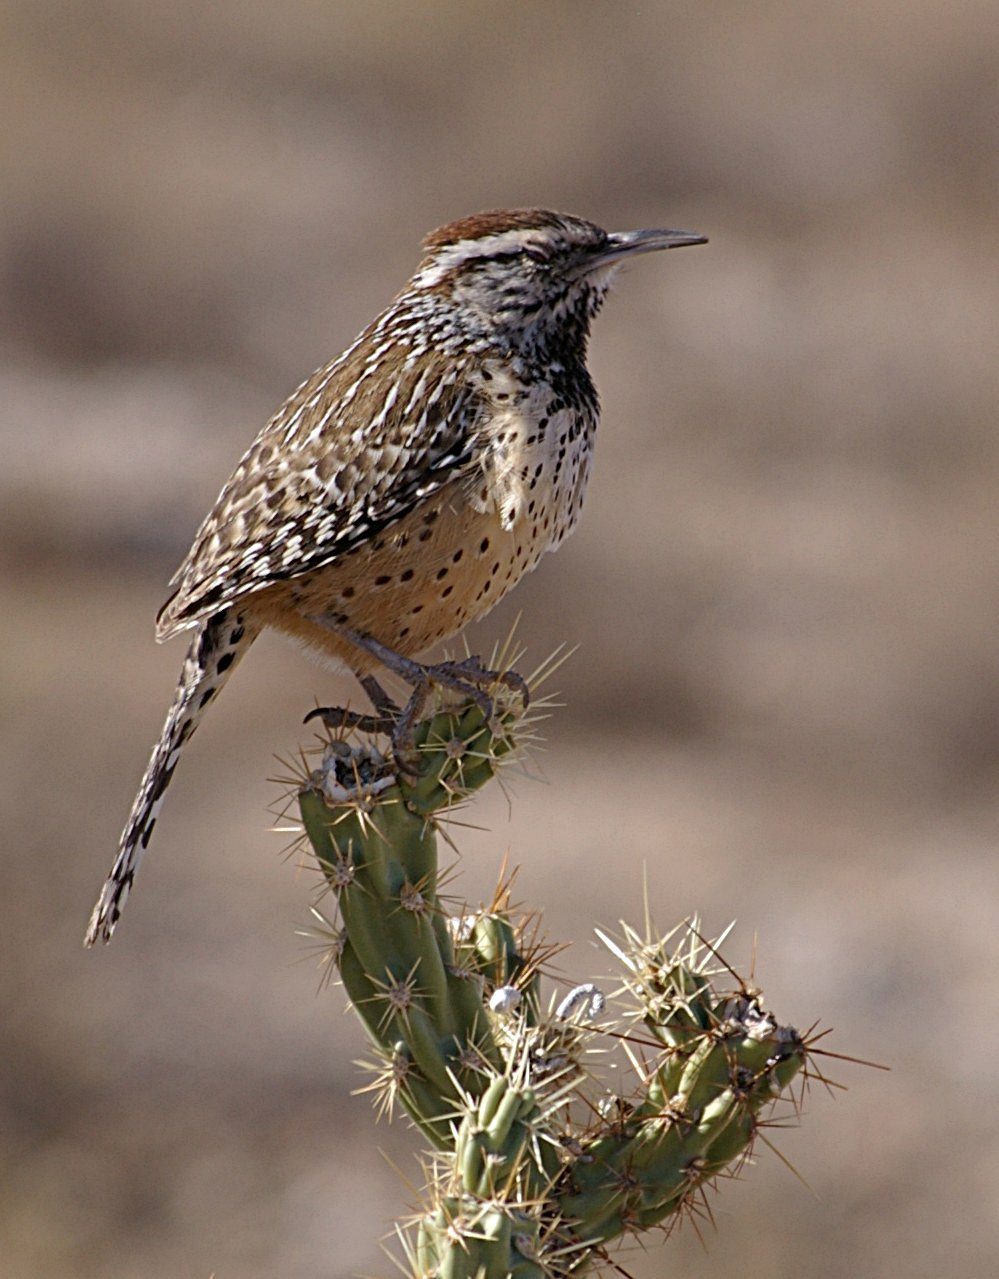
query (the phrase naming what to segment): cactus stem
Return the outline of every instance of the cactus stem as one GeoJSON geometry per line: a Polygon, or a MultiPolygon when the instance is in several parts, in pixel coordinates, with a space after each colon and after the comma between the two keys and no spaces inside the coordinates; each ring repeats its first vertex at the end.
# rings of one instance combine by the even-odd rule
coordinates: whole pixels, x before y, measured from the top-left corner
{"type": "Polygon", "coordinates": [[[656,927],[646,900],[644,927],[597,934],[621,966],[620,984],[607,996],[593,982],[573,986],[545,1004],[541,980],[563,948],[542,938],[539,917],[512,903],[515,874],[504,863],[490,902],[472,910],[443,894],[455,868],[439,869],[438,842],[450,845],[469,797],[514,760],[551,699],[534,697],[535,686],[565,659],[560,653],[532,675],[530,715],[508,680],[490,691],[495,714],[441,695],[414,728],[413,774],[397,775],[392,761],[356,729],[326,736],[319,765],[299,779],[298,800],[304,828],[337,909],[332,920],[316,908],[308,935],[320,952],[324,983],[334,967],[374,1044],[363,1087],[381,1119],[402,1106],[430,1144],[427,1202],[401,1238],[407,1266],[418,1279],[566,1279],[611,1262],[606,1248],[610,1240],[688,1221],[700,1235],[700,1222],[713,1220],[705,1191],[744,1167],[757,1141],[771,1145],[766,1129],[783,1126],[773,1104],[787,1100],[796,1115],[795,1089],[815,1080],[834,1088],[810,1061],[815,1027],[803,1036],[766,1012],[752,975],[745,981],[719,954],[722,937],[709,939],[696,916],[666,934],[656,927]],[[608,1089],[600,1055],[612,1051],[630,1068],[630,1085],[608,1089]]]}

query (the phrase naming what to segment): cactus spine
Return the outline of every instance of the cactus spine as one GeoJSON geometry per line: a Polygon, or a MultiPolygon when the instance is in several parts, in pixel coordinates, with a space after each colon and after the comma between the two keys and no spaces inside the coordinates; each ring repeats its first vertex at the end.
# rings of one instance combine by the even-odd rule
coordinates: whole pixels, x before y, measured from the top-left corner
{"type": "Polygon", "coordinates": [[[539,967],[550,950],[529,937],[525,921],[512,918],[506,891],[486,909],[449,915],[441,901],[437,843],[443,821],[517,753],[528,723],[518,699],[504,684],[496,684],[493,714],[441,702],[417,730],[418,764],[414,776],[400,776],[370,738],[356,735],[331,741],[297,797],[308,842],[339,909],[339,922],[329,934],[331,955],[348,994],[376,1049],[374,1090],[382,1108],[402,1105],[431,1145],[426,1208],[412,1230],[400,1232],[413,1274],[423,1279],[532,1279],[580,1274],[605,1262],[607,1242],[677,1221],[719,1174],[743,1163],[765,1116],[807,1064],[807,1043],[763,1009],[759,992],[732,977],[694,926],[666,938],[625,927],[617,938],[599,934],[625,971],[613,1019],[595,986],[579,987],[554,1007],[542,1006],[539,967]],[[629,1094],[610,1093],[598,1080],[599,1052],[623,1040],[635,1071],[629,1094]]]}

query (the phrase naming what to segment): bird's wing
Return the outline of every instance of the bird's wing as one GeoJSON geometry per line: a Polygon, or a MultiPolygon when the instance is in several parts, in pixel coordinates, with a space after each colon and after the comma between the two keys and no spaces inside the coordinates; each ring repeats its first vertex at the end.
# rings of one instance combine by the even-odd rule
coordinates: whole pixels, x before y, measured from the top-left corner
{"type": "Polygon", "coordinates": [[[343,356],[305,381],[260,433],[221,492],[172,582],[176,588],[157,617],[157,637],[163,640],[264,586],[325,566],[375,536],[445,484],[472,469],[485,418],[485,405],[459,361],[430,352],[419,356],[368,331],[343,356]]]}

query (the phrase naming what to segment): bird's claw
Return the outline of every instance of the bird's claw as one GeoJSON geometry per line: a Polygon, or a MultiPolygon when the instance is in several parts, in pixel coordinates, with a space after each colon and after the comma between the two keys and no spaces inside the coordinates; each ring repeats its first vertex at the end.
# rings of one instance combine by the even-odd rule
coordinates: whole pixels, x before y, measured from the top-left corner
{"type": "Polygon", "coordinates": [[[345,729],[350,730],[355,729],[366,733],[392,735],[396,720],[387,716],[373,715],[354,712],[347,708],[337,707],[316,707],[304,717],[303,724],[318,718],[326,727],[335,731],[345,729]]]}

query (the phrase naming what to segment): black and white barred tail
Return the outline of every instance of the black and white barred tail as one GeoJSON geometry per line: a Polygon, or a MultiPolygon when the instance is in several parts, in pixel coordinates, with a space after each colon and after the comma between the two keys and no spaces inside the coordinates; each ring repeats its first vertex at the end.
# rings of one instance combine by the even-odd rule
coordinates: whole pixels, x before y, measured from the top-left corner
{"type": "Polygon", "coordinates": [[[168,786],[183,747],[191,737],[207,709],[261,628],[233,609],[225,610],[199,625],[186,656],[176,692],[158,742],[152,754],[119,844],[119,851],[93,911],[85,937],[85,946],[110,940],[131,889],[136,869],[147,847],[168,786]]]}

